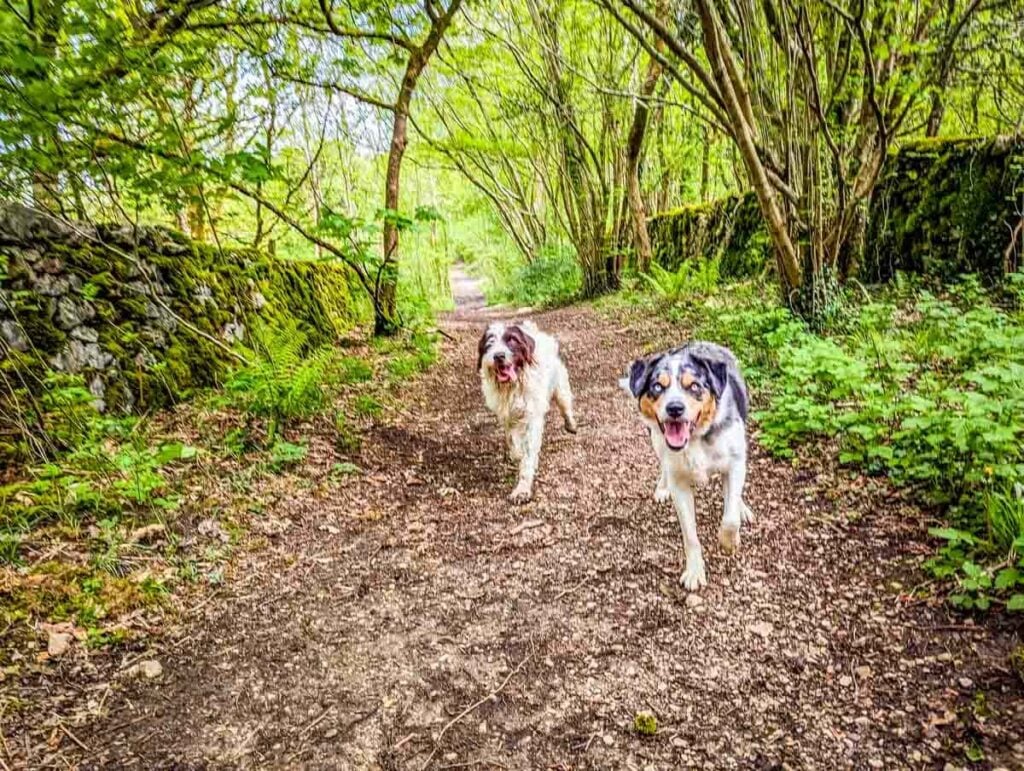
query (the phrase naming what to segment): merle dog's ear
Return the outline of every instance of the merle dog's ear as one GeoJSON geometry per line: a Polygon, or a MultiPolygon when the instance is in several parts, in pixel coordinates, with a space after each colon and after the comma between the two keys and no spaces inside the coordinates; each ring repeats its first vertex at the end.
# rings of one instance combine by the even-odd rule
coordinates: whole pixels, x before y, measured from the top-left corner
{"type": "Polygon", "coordinates": [[[728,382],[728,366],[725,361],[718,359],[708,359],[702,358],[701,360],[705,367],[709,375],[709,380],[708,385],[712,393],[716,400],[721,399],[728,382]]]}
{"type": "Polygon", "coordinates": [[[492,341],[492,335],[489,326],[483,333],[478,343],[478,351],[477,370],[481,370],[483,358],[492,341]]]}
{"type": "Polygon", "coordinates": [[[649,374],[656,364],[662,359],[661,354],[652,356],[640,358],[633,361],[630,366],[628,381],[629,391],[635,398],[639,398],[643,393],[649,378],[649,374]]]}

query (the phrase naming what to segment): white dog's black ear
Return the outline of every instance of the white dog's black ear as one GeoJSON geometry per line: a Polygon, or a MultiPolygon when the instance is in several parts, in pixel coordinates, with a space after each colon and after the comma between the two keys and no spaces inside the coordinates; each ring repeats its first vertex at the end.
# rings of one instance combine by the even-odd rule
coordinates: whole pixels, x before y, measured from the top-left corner
{"type": "Polygon", "coordinates": [[[653,356],[636,359],[631,363],[628,378],[628,387],[629,391],[635,398],[639,398],[645,391],[649,377],[651,371],[661,359],[663,355],[659,354],[653,356]]]}

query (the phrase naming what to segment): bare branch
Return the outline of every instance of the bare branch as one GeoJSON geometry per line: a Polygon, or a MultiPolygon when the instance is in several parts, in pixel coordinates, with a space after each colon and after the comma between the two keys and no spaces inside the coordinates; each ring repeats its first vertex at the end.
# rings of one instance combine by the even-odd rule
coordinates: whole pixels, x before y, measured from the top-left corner
{"type": "Polygon", "coordinates": [[[328,0],[318,0],[322,12],[330,30],[336,36],[352,39],[364,39],[385,41],[405,49],[411,52],[416,51],[413,43],[405,37],[388,33],[368,31],[354,28],[345,28],[338,25],[328,4],[328,0]]]}

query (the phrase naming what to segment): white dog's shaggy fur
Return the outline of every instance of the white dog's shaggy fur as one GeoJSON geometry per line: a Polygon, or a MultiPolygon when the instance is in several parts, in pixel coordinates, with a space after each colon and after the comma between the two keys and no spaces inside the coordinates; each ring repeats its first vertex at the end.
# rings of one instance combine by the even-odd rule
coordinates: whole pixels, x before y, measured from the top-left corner
{"type": "Polygon", "coordinates": [[[568,372],[559,355],[559,344],[555,338],[540,331],[532,321],[514,323],[493,322],[480,338],[478,368],[486,405],[497,417],[505,433],[509,455],[519,463],[518,481],[509,498],[517,504],[530,500],[540,454],[545,418],[553,398],[563,416],[566,430],[575,434],[576,428],[568,372]]]}

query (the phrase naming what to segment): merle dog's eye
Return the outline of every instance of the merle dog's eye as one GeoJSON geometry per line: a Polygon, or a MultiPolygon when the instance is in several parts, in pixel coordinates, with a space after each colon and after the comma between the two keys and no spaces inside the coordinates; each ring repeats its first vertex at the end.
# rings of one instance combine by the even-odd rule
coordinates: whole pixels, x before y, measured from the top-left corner
{"type": "Polygon", "coordinates": [[[656,395],[661,393],[665,389],[660,383],[656,382],[651,385],[651,392],[656,395]]]}
{"type": "Polygon", "coordinates": [[[694,382],[689,385],[689,391],[695,395],[699,395],[702,389],[699,383],[694,382]]]}

